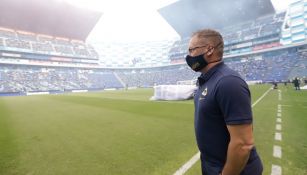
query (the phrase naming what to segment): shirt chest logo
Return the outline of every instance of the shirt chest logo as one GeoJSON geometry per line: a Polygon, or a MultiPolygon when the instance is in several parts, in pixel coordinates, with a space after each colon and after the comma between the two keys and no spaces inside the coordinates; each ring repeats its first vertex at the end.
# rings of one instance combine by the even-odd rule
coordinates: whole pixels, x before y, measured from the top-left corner
{"type": "Polygon", "coordinates": [[[208,87],[206,87],[201,94],[201,97],[200,95],[199,100],[201,100],[205,99],[206,94],[207,96],[207,90],[208,92],[207,88],[208,87]]]}
{"type": "Polygon", "coordinates": [[[206,96],[207,94],[207,86],[202,93],[202,96],[206,96]]]}

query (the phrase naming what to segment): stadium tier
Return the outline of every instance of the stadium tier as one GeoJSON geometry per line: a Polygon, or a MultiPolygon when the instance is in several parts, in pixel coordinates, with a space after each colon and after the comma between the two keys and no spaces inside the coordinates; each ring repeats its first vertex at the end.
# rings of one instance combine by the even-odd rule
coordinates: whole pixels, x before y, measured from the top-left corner
{"type": "MultiPolygon", "coordinates": [[[[249,21],[225,28],[220,29],[221,34],[223,35],[225,47],[224,48],[224,55],[230,55],[255,51],[274,47],[281,46],[280,41],[280,37],[282,26],[285,17],[286,11],[281,13],[264,16],[259,18],[254,21],[249,21]]],[[[189,38],[184,38],[184,39],[174,42],[173,46],[169,53],[171,62],[176,63],[183,62],[184,56],[187,54],[187,50],[189,38]]]]}
{"type": "Polygon", "coordinates": [[[108,71],[102,71],[85,69],[69,68],[58,68],[26,66],[17,66],[9,65],[7,66],[3,65],[0,69],[0,92],[12,93],[21,92],[36,92],[47,91],[62,92],[66,91],[87,89],[88,90],[93,90],[109,88],[121,88],[123,87],[112,72],[108,71]]]}
{"type": "Polygon", "coordinates": [[[15,51],[43,54],[62,56],[76,57],[87,58],[98,59],[98,53],[94,50],[92,46],[86,44],[82,41],[77,41],[71,40],[67,38],[59,38],[51,36],[34,34],[34,33],[15,31],[10,29],[0,28],[0,50],[15,51]]]}
{"type": "MultiPolygon", "coordinates": [[[[92,68],[93,69],[77,68],[65,68],[40,66],[12,65],[2,65],[0,69],[0,92],[4,93],[13,92],[49,91],[65,91],[85,89],[90,90],[97,90],[109,88],[140,87],[151,87],[155,85],[175,84],[179,81],[183,81],[196,79],[199,74],[191,71],[186,65],[173,65],[160,67],[148,68],[120,69],[92,68]]],[[[306,46],[301,46],[272,51],[256,54],[246,55],[230,58],[225,58],[224,62],[232,68],[236,70],[248,81],[260,81],[264,82],[283,81],[287,81],[296,76],[306,76],[307,60],[306,56],[307,54],[306,46]]]]}
{"type": "Polygon", "coordinates": [[[128,86],[131,87],[152,87],[156,85],[168,85],[175,84],[179,81],[189,80],[196,79],[199,74],[195,73],[192,71],[186,66],[180,65],[176,66],[171,66],[155,68],[145,69],[139,69],[127,70],[117,71],[117,73],[122,81],[128,86]]]}
{"type": "MultiPolygon", "coordinates": [[[[44,91],[61,92],[76,90],[96,90],[114,88],[141,87],[151,87],[155,85],[164,85],[175,84],[180,81],[186,81],[195,80],[200,74],[192,71],[187,67],[184,58],[187,52],[189,37],[178,40],[126,43],[94,43],[94,47],[82,41],[9,29],[0,27],[0,93],[18,93],[44,91]]],[[[263,16],[253,21],[246,21],[242,23],[220,29],[225,41],[225,47],[224,62],[232,68],[238,71],[246,81],[270,82],[275,81],[287,81],[297,76],[303,77],[307,75],[307,47],[305,41],[297,44],[282,45],[280,41],[284,39],[282,35],[285,26],[286,12],[263,16]]]]}
{"type": "Polygon", "coordinates": [[[170,40],[163,41],[156,41],[138,42],[118,43],[120,42],[112,43],[96,43],[95,47],[100,56],[100,64],[105,67],[112,68],[130,68],[145,67],[162,66],[169,65],[170,61],[168,55],[168,53],[171,48],[174,41],[170,40]]]}

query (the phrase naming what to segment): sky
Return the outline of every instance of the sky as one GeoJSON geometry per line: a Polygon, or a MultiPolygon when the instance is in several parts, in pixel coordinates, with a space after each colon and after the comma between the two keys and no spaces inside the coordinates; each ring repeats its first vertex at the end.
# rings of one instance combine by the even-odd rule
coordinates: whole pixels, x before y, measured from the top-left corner
{"type": "MultiPolygon", "coordinates": [[[[102,12],[103,15],[90,34],[87,41],[92,43],[107,42],[118,42],[141,41],[158,41],[172,39],[177,39],[180,37],[176,32],[163,18],[156,10],[160,8],[177,1],[178,0],[62,0],[83,8],[86,8],[102,12]]],[[[276,10],[279,11],[286,8],[291,0],[271,0],[276,10]]]]}

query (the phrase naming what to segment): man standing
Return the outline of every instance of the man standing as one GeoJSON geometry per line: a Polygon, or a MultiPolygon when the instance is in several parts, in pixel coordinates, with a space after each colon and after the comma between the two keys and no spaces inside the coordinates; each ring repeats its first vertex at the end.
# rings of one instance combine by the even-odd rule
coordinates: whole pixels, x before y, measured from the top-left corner
{"type": "Polygon", "coordinates": [[[253,130],[252,125],[252,116],[250,92],[248,86],[238,73],[232,70],[222,62],[224,43],[221,34],[216,31],[209,29],[204,29],[193,34],[189,44],[189,54],[186,58],[187,64],[195,71],[202,73],[198,80],[199,86],[194,98],[195,112],[195,128],[197,144],[201,153],[201,157],[202,175],[261,175],[263,170],[262,163],[258,155],[254,146],[253,130]]]}
{"type": "Polygon", "coordinates": [[[300,80],[296,77],[293,81],[294,87],[295,85],[295,90],[300,90],[300,80]]]}

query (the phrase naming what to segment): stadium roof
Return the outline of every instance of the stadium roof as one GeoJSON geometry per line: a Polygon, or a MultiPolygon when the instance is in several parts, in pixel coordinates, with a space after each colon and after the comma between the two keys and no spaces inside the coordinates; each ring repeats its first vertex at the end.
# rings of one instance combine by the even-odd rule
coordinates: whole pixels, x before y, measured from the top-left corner
{"type": "Polygon", "coordinates": [[[76,7],[65,2],[60,0],[0,0],[0,26],[3,27],[32,32],[49,35],[68,38],[81,40],[85,40],[99,19],[101,17],[102,13],[76,7]]]}
{"type": "Polygon", "coordinates": [[[190,36],[192,32],[204,28],[213,28],[218,29],[229,26],[246,21],[250,20],[254,20],[259,17],[269,14],[275,13],[274,8],[270,0],[205,0],[181,0],[162,8],[158,10],[159,12],[164,18],[177,32],[182,38],[190,36]]]}

